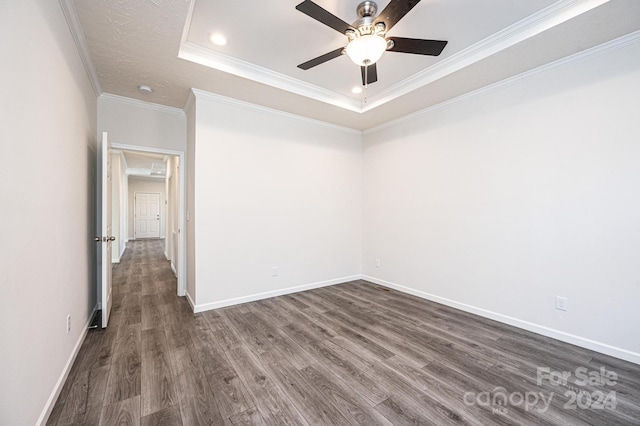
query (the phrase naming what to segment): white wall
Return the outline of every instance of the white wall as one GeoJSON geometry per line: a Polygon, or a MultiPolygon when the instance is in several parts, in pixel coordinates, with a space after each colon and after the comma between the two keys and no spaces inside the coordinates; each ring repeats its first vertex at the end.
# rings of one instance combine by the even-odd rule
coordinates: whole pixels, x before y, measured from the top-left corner
{"type": "Polygon", "coordinates": [[[365,134],[364,157],[364,226],[363,273],[376,281],[395,284],[465,309],[478,308],[501,319],[640,362],[640,260],[640,125],[638,103],[640,96],[640,42],[625,47],[515,80],[510,84],[441,107],[365,134]],[[565,314],[555,309],[555,295],[569,297],[569,310],[565,314]],[[375,259],[381,259],[381,268],[375,268],[375,259]]]}
{"type": "Polygon", "coordinates": [[[196,288],[196,305],[205,308],[224,305],[237,298],[249,298],[258,294],[280,291],[303,285],[348,279],[360,273],[361,229],[362,205],[361,133],[228,101],[199,92],[196,96],[195,145],[195,205],[191,220],[195,222],[196,288]],[[280,268],[280,275],[272,278],[272,267],[280,268]]]}
{"type": "Polygon", "coordinates": [[[121,248],[122,243],[121,237],[124,224],[121,220],[121,210],[125,207],[121,202],[122,180],[122,173],[123,169],[122,156],[121,152],[116,152],[111,155],[112,185],[112,213],[111,217],[112,221],[112,234],[116,239],[112,245],[112,262],[117,264],[120,260],[121,248]]]}
{"type": "Polygon", "coordinates": [[[159,208],[160,214],[160,238],[164,238],[166,231],[166,210],[165,206],[166,194],[166,190],[165,181],[160,179],[138,178],[129,175],[128,182],[128,204],[130,208],[128,210],[128,223],[129,239],[131,240],[135,239],[135,225],[134,221],[135,207],[134,197],[136,192],[160,193],[160,204],[159,208]]]}
{"type": "Polygon", "coordinates": [[[171,262],[171,266],[175,273],[178,274],[178,252],[179,222],[179,157],[172,156],[167,159],[167,173],[165,181],[167,198],[166,219],[167,227],[165,239],[165,255],[171,262]]]}
{"type": "Polygon", "coordinates": [[[98,132],[109,132],[109,139],[112,144],[131,145],[140,147],[155,148],[182,151],[186,151],[186,116],[182,110],[139,101],[108,94],[101,94],[98,99],[98,132]]]}
{"type": "Polygon", "coordinates": [[[190,94],[189,101],[185,108],[187,120],[186,179],[186,228],[186,296],[193,308],[197,295],[196,290],[196,250],[195,213],[195,179],[196,131],[196,105],[194,95],[190,94]]]}
{"type": "Polygon", "coordinates": [[[96,301],[94,274],[91,267],[95,248],[93,240],[95,207],[96,100],[58,2],[46,0],[25,0],[16,2],[3,2],[0,17],[0,55],[4,59],[0,68],[0,159],[0,192],[1,196],[0,221],[5,224],[0,247],[0,360],[0,425],[34,425],[43,413],[48,402],[53,403],[54,392],[84,331],[96,301]],[[66,334],[66,318],[69,313],[72,319],[71,332],[66,334]]]}

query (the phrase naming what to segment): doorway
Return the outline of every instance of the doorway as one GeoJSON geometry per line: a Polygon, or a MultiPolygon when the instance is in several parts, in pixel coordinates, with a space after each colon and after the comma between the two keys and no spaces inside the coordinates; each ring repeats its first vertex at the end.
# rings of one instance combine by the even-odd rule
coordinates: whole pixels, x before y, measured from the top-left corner
{"type": "Polygon", "coordinates": [[[184,171],[185,152],[126,145],[113,143],[114,154],[118,157],[121,184],[119,197],[121,201],[118,212],[113,215],[119,218],[117,241],[119,249],[114,250],[114,264],[124,252],[126,242],[130,240],[152,238],[164,239],[165,256],[171,263],[171,267],[177,279],[177,296],[186,296],[186,262],[185,213],[186,175],[184,171]],[[155,189],[148,190],[152,184],[156,184],[155,189]]]}

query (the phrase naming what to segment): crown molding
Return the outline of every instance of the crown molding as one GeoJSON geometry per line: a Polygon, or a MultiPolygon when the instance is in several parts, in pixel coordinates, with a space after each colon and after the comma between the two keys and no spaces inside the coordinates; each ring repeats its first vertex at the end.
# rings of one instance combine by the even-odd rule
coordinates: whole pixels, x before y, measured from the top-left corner
{"type": "Polygon", "coordinates": [[[362,135],[362,131],[355,129],[326,122],[271,108],[262,106],[228,97],[192,88],[192,92],[195,98],[208,100],[226,105],[239,107],[245,109],[264,112],[277,115],[296,120],[301,121],[320,126],[339,130],[343,132],[360,136],[362,135]]]}
{"type": "Polygon", "coordinates": [[[189,1],[189,5],[187,14],[185,24],[182,31],[180,45],[182,45],[187,42],[188,35],[190,30],[192,20],[195,7],[195,0],[184,0],[189,1]]]}
{"type": "Polygon", "coordinates": [[[100,96],[102,94],[102,90],[97,73],[95,69],[81,25],[78,16],[75,6],[72,0],[59,0],[59,3],[68,26],[75,43],[86,73],[96,96],[100,96]]]}
{"type": "Polygon", "coordinates": [[[410,121],[447,106],[468,99],[477,97],[513,84],[519,83],[524,79],[530,78],[534,76],[566,65],[602,55],[625,47],[633,44],[640,43],[640,30],[635,32],[591,48],[560,59],[555,61],[522,73],[483,87],[429,107],[408,115],[395,119],[363,131],[364,136],[410,121]]]}
{"type": "Polygon", "coordinates": [[[366,112],[408,93],[462,69],[549,29],[565,22],[607,2],[611,0],[562,0],[486,38],[418,73],[386,89],[370,99],[368,103],[364,105],[361,112],[366,112]]]}
{"type": "Polygon", "coordinates": [[[183,109],[186,113],[193,107],[196,99],[193,91],[193,87],[189,92],[187,99],[187,100],[183,109]]]}
{"type": "Polygon", "coordinates": [[[356,112],[362,112],[362,102],[322,88],[265,68],[232,57],[212,50],[191,42],[186,41],[180,45],[178,57],[202,65],[277,88],[339,107],[348,110],[356,112]]]}
{"type": "Polygon", "coordinates": [[[156,111],[178,115],[185,115],[185,112],[181,109],[139,100],[135,99],[112,94],[107,93],[103,93],[98,97],[101,99],[110,100],[131,105],[138,107],[156,111]]]}

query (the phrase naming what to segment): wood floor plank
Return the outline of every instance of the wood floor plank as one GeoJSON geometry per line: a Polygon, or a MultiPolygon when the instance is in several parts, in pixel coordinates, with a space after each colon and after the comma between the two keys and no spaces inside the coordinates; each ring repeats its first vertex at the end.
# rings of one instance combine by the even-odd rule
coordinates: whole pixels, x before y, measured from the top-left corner
{"type": "Polygon", "coordinates": [[[104,366],[81,372],[74,381],[72,387],[59,418],[58,424],[98,424],[104,400],[109,370],[109,366],[104,366]]]}
{"type": "Polygon", "coordinates": [[[216,401],[207,381],[201,366],[197,351],[194,346],[186,345],[182,345],[175,348],[171,351],[176,380],[175,386],[182,419],[184,425],[217,425],[222,424],[224,420],[218,408],[216,401]]]}
{"type": "Polygon", "coordinates": [[[296,368],[301,369],[314,363],[313,358],[300,346],[272,323],[264,316],[256,315],[253,311],[245,315],[246,320],[253,324],[268,341],[270,345],[276,349],[281,355],[289,360],[296,368]]]}
{"type": "Polygon", "coordinates": [[[235,426],[235,425],[258,426],[267,425],[259,412],[256,408],[252,408],[248,410],[229,417],[229,423],[235,426]]]}
{"type": "Polygon", "coordinates": [[[180,410],[176,406],[172,406],[142,417],[140,422],[141,426],[182,426],[183,424],[180,414],[180,410]]]}
{"type": "Polygon", "coordinates": [[[142,352],[141,375],[141,414],[143,417],[172,406],[176,404],[177,400],[174,388],[174,374],[171,367],[171,362],[167,343],[162,324],[158,327],[150,328],[142,331],[142,352]]]}
{"type": "Polygon", "coordinates": [[[219,410],[223,418],[227,418],[233,415],[247,410],[255,406],[244,386],[239,379],[238,374],[231,365],[226,355],[220,346],[214,341],[212,330],[192,330],[192,338],[198,354],[200,363],[203,369],[207,382],[216,402],[219,410]]]}
{"type": "Polygon", "coordinates": [[[338,373],[342,379],[346,384],[369,400],[373,406],[388,398],[390,394],[379,387],[374,379],[359,369],[349,360],[335,351],[333,347],[329,346],[325,341],[319,344],[311,344],[307,346],[311,352],[315,355],[317,360],[331,370],[338,373]]]}
{"type": "Polygon", "coordinates": [[[229,351],[228,354],[231,361],[234,365],[247,389],[250,393],[262,418],[267,424],[280,425],[303,425],[307,424],[306,420],[302,417],[294,405],[284,394],[268,375],[265,368],[253,355],[249,349],[244,346],[239,346],[229,351]]]}
{"type": "Polygon", "coordinates": [[[300,372],[285,363],[277,362],[270,365],[268,373],[293,403],[306,420],[311,425],[344,425],[349,424],[348,419],[307,382],[300,372]]]}
{"type": "Polygon", "coordinates": [[[317,297],[311,292],[300,292],[295,295],[297,299],[309,306],[309,308],[321,313],[332,309],[329,306],[325,304],[321,297],[317,297]]]}
{"type": "Polygon", "coordinates": [[[226,316],[229,322],[238,335],[241,336],[241,340],[251,348],[255,353],[264,353],[269,345],[269,342],[266,336],[253,324],[249,321],[247,319],[242,312],[230,309],[220,311],[220,314],[226,316]]]}
{"type": "Polygon", "coordinates": [[[390,425],[391,423],[383,416],[369,405],[358,393],[354,392],[348,387],[342,385],[340,380],[321,364],[316,364],[300,371],[307,379],[310,384],[315,388],[341,412],[352,424],[363,425],[390,425]]]}
{"type": "Polygon", "coordinates": [[[152,294],[141,295],[141,330],[157,327],[162,325],[164,321],[164,313],[161,304],[158,304],[156,295],[152,294]]]}
{"type": "Polygon", "coordinates": [[[141,335],[140,324],[134,325],[124,325],[119,327],[117,332],[116,349],[113,362],[110,369],[107,390],[107,402],[115,402],[129,399],[140,395],[141,387],[141,335]]]}
{"type": "Polygon", "coordinates": [[[114,425],[123,426],[140,426],[140,396],[135,396],[135,397],[108,404],[103,406],[102,412],[100,417],[99,426],[110,426],[114,425]]]}
{"type": "Polygon", "coordinates": [[[279,308],[274,302],[276,298],[272,298],[268,299],[264,299],[251,304],[253,312],[262,312],[269,316],[274,324],[279,327],[289,324],[292,320],[290,316],[287,311],[279,308]]]}

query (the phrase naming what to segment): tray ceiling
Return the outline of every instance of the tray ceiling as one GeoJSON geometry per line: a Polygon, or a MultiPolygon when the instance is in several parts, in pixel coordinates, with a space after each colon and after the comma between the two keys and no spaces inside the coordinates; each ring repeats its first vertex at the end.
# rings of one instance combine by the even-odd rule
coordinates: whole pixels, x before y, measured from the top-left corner
{"type": "MultiPolygon", "coordinates": [[[[264,0],[255,2],[208,0],[179,1],[175,0],[116,1],[74,0],[71,6],[75,8],[101,88],[105,92],[179,108],[184,107],[191,87],[209,92],[357,129],[365,129],[424,108],[636,31],[640,28],[640,1],[629,0],[422,0],[389,32],[390,36],[447,40],[448,44],[439,57],[386,52],[378,63],[378,82],[369,85],[363,93],[353,94],[350,90],[361,85],[359,68],[345,55],[306,71],[297,68],[298,64],[345,45],[345,36],[297,11],[294,7],[301,1],[264,0]],[[214,45],[209,39],[214,32],[222,34],[229,40],[225,46],[214,45]],[[150,85],[155,91],[148,96],[137,91],[139,84],[150,85]]],[[[315,0],[319,5],[347,22],[354,22],[359,0],[315,0]]],[[[381,0],[377,5],[381,11],[389,0],[381,0]]]]}

